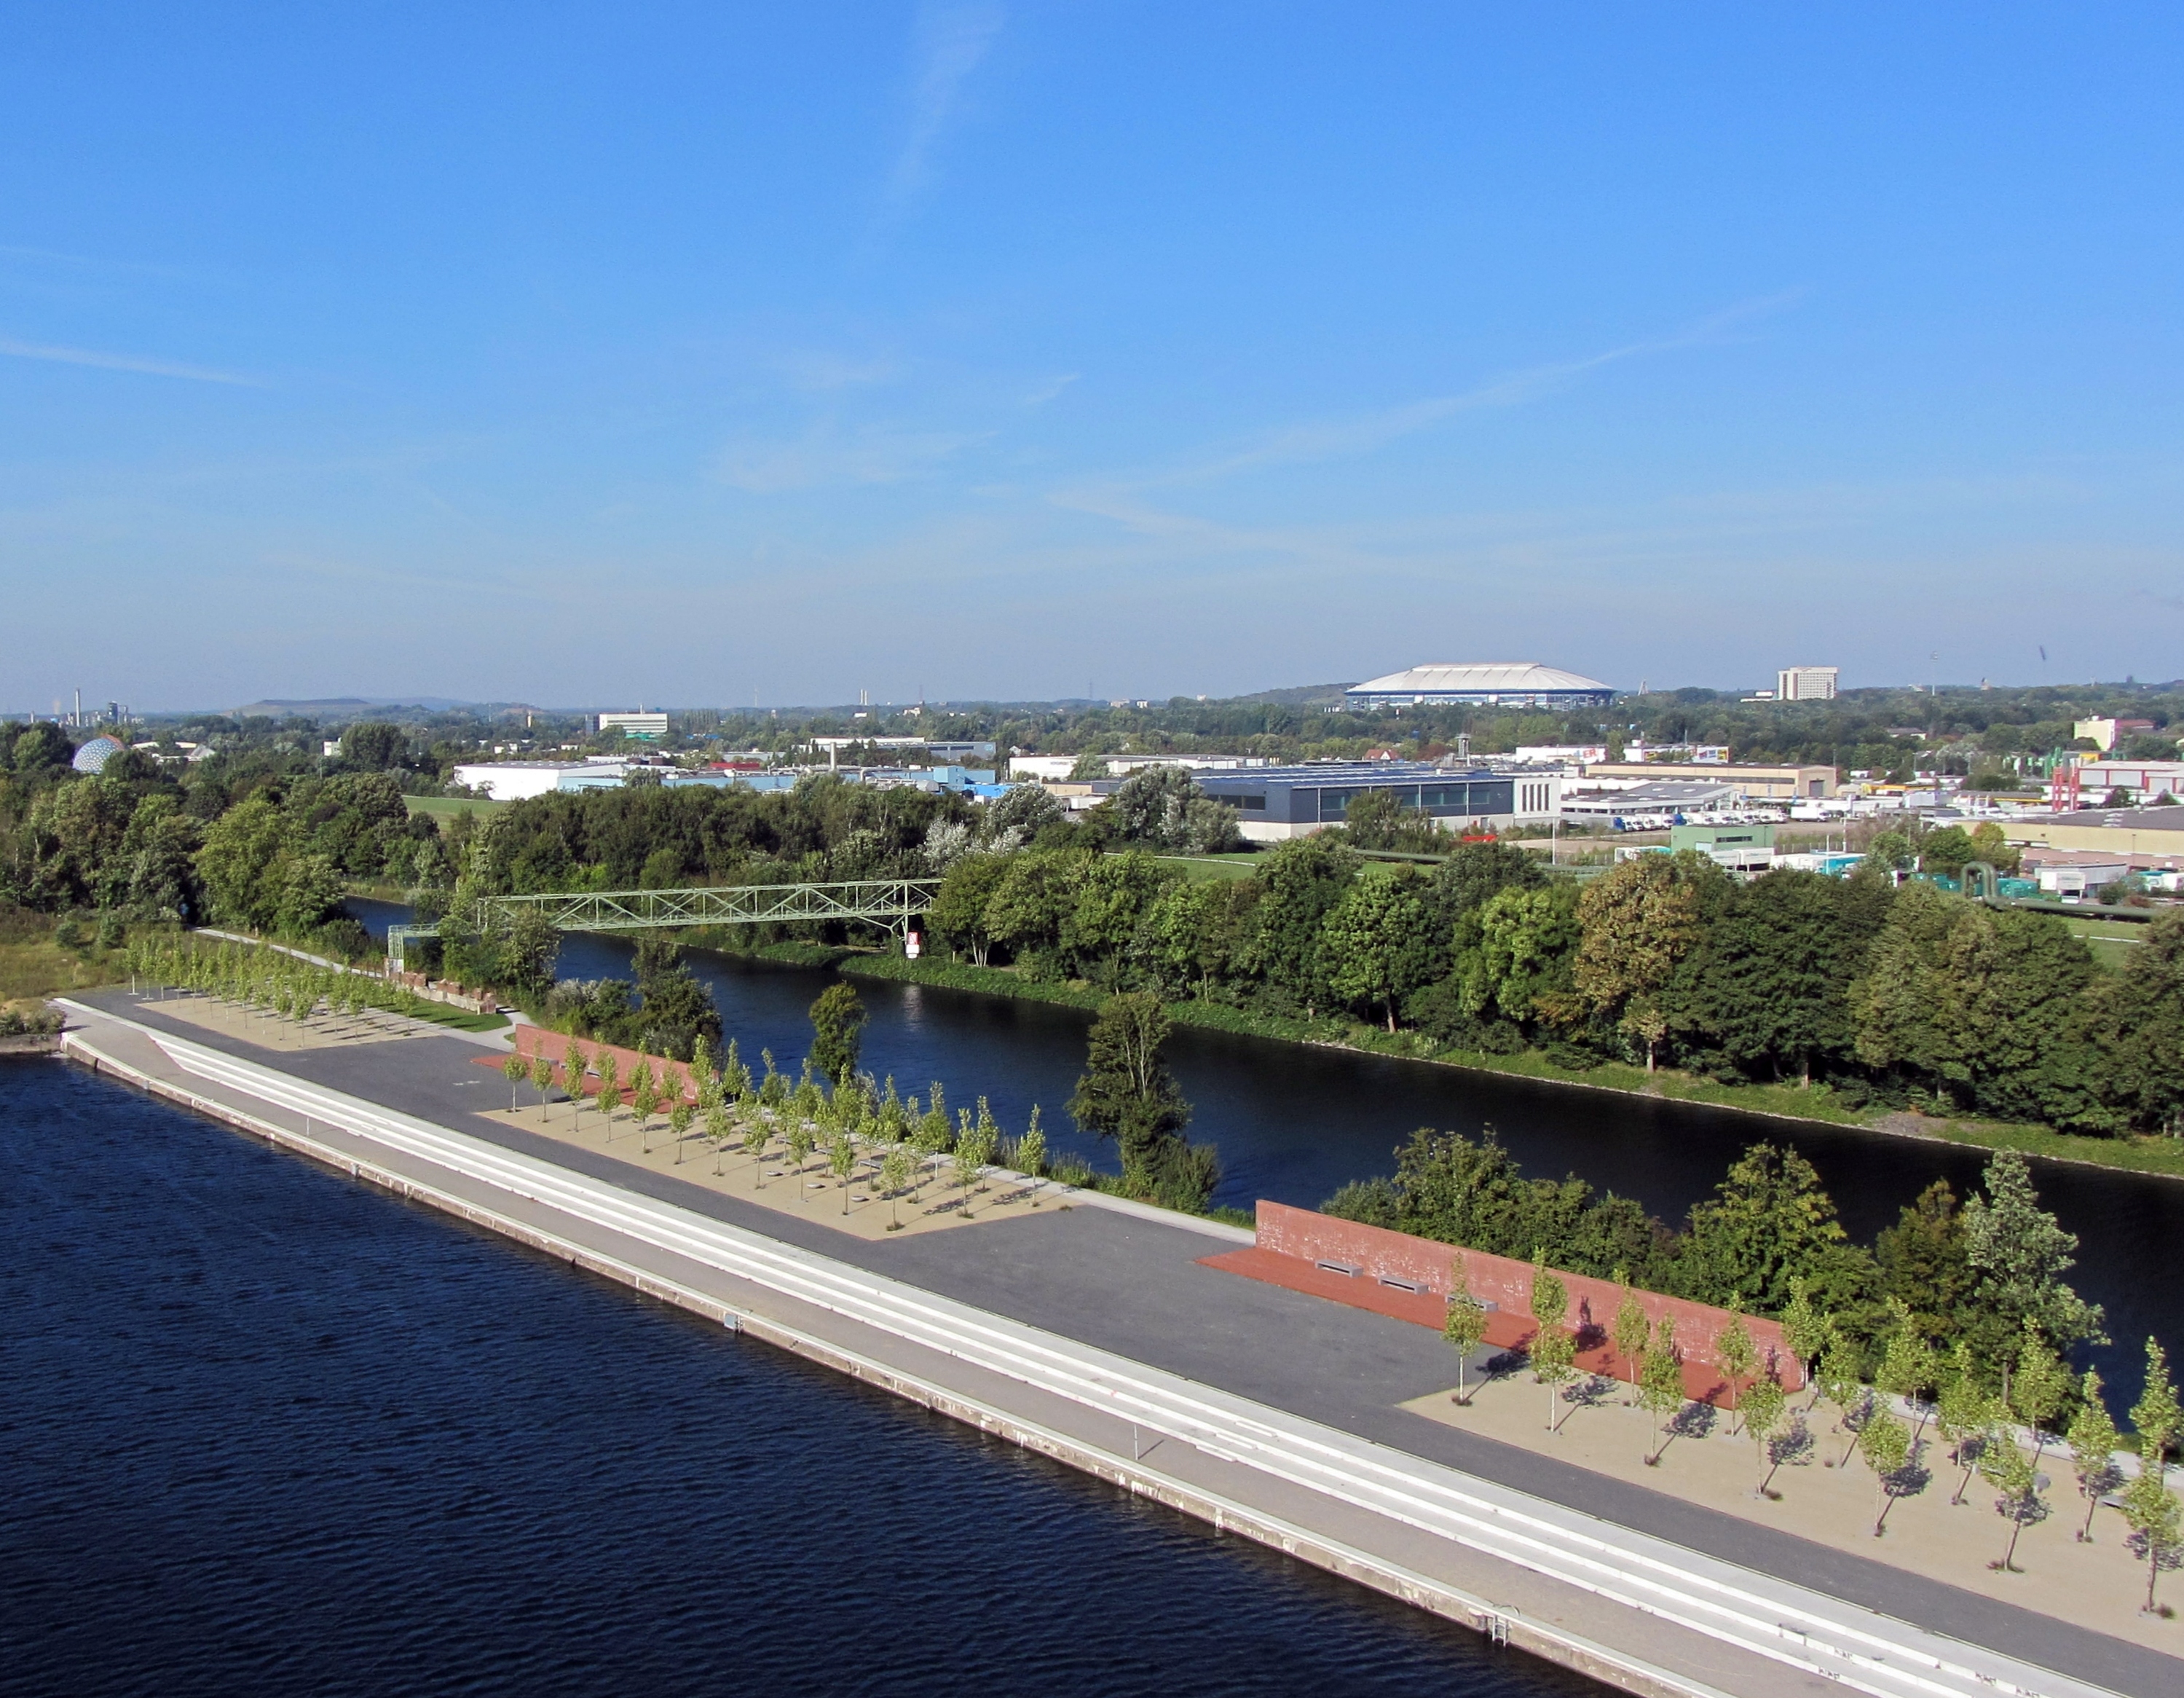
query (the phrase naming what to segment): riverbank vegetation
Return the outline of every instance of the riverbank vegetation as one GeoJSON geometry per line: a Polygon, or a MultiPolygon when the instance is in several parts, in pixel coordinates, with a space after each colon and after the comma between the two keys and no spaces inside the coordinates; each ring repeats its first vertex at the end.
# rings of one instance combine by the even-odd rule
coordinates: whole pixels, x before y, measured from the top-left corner
{"type": "MultiPolygon", "coordinates": [[[[558,794],[441,820],[409,809],[399,738],[355,736],[355,751],[309,774],[116,754],[98,775],[73,773],[58,729],[42,724],[15,737],[0,794],[0,885],[16,905],[103,935],[129,925],[217,922],[354,959],[371,952],[342,897],[358,881],[400,885],[443,933],[417,963],[465,985],[487,986],[572,1031],[647,1031],[682,1050],[705,1026],[685,981],[656,964],[644,986],[556,986],[554,936],[536,916],[479,929],[477,898],[540,891],[940,876],[928,926],[940,956],[904,975],[1088,1004],[1122,991],[1156,995],[1178,1021],[1323,1041],[1841,1121],[1907,1109],[1990,1140],[1997,1124],[2106,1143],[2120,1161],[2159,1167],[2184,1124],[2184,916],[2156,920],[2114,972],[2055,918],[1965,902],[1922,883],[1896,888],[1879,866],[1846,880],[1783,871],[1741,885],[1702,856],[1645,853],[1580,885],[1513,844],[1465,841],[1443,861],[1368,861],[1357,845],[1407,840],[1417,824],[1362,797],[1356,828],[1275,846],[1230,880],[1190,876],[1234,842],[1233,820],[1173,768],[1146,768],[1078,820],[1034,786],[982,805],[954,795],[812,779],[785,792],[644,785],[558,794]]],[[[840,947],[852,935],[840,924],[755,928],[735,942],[840,947]]]]}
{"type": "Polygon", "coordinates": [[[1787,1111],[1840,1120],[1891,1109],[2037,1124],[2090,1137],[2177,1131],[2184,1094],[2184,915],[2155,921],[2120,974],[2102,972],[2081,941],[2051,917],[1969,903],[1922,883],[1896,887],[1879,869],[1845,880],[1786,870],[1741,885],[1701,855],[1642,854],[1580,887],[1512,845],[1467,842],[1436,867],[1369,863],[1333,832],[1278,846],[1244,879],[1193,882],[1147,853],[1096,854],[1068,844],[965,854],[950,865],[931,918],[933,930],[967,965],[1038,981],[1159,991],[1185,1018],[1233,1009],[1242,1029],[1350,1032],[1369,1019],[1400,1053],[1537,1059],[1570,1075],[1621,1065],[1656,1081],[1666,1067],[1734,1093],[1762,1086],[1787,1111]]]}

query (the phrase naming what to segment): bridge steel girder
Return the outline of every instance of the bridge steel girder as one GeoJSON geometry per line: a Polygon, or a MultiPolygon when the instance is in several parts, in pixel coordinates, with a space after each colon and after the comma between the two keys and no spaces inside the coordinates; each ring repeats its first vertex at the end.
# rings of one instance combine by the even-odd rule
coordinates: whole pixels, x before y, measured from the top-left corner
{"type": "MultiPolygon", "coordinates": [[[[705,925],[852,919],[889,922],[896,930],[905,929],[909,919],[929,908],[941,887],[938,877],[873,880],[566,893],[483,898],[475,912],[482,930],[527,909],[543,912],[555,931],[616,932],[705,925]]],[[[411,938],[437,935],[437,925],[393,927],[389,934],[389,966],[397,971],[402,967],[403,944],[411,938]]]]}

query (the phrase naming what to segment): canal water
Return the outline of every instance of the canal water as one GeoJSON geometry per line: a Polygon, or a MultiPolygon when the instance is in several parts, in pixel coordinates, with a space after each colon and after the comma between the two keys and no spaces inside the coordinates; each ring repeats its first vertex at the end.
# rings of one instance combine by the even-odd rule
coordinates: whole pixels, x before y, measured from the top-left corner
{"type": "MultiPolygon", "coordinates": [[[[1796,1145],[1818,1168],[1853,1237],[1866,1243],[1936,1176],[1947,1179],[1962,1198],[1977,1185],[1986,1156],[1964,1148],[1351,1053],[1178,1027],[1166,1052],[1194,1112],[1189,1135],[1218,1145],[1225,1173],[1217,1201],[1247,1209],[1259,1198],[1312,1207],[1346,1181],[1393,1171],[1393,1149],[1421,1125],[1477,1134],[1490,1125],[1531,1175],[1570,1174],[1633,1198],[1672,1224],[1711,1192],[1743,1148],[1763,1138],[1796,1145]]],[[[861,1064],[911,1092],[940,1079],[955,1106],[985,1094],[1008,1132],[1018,1132],[1036,1103],[1052,1144],[1112,1169],[1112,1153],[1082,1139],[1062,1111],[1084,1061],[1089,1015],[1079,1010],[886,981],[855,980],[869,1014],[861,1064]]],[[[2170,1284],[2184,1237],[2184,1182],[2045,1161],[2034,1164],[2042,1200],[2081,1241],[2073,1281],[2082,1296],[2105,1306],[2112,1342],[2084,1357],[2099,1369],[2120,1413],[2139,1394],[2146,1337],[2159,1336],[2174,1360],[2184,1355],[2184,1330],[2170,1284]]],[[[746,1059],[769,1047],[783,1070],[794,1070],[810,1042],[809,1005],[833,975],[694,950],[687,959],[709,988],[746,1059]]],[[[614,937],[576,934],[565,939],[557,971],[564,977],[631,977],[632,947],[614,937]]],[[[407,910],[358,901],[351,905],[377,934],[407,910]]]]}
{"type": "Polygon", "coordinates": [[[967,1429],[54,1061],[0,1062],[0,1688],[19,1695],[399,1698],[778,1694],[1200,1694],[1275,1698],[1580,1698],[1602,1689],[967,1429]]]}

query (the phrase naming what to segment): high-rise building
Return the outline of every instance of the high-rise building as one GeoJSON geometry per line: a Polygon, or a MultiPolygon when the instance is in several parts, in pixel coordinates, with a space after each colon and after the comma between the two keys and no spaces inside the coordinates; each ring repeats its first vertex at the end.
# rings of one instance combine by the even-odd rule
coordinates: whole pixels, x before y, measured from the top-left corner
{"type": "Polygon", "coordinates": [[[1839,668],[1830,666],[1803,666],[1780,669],[1775,698],[1781,701],[1830,700],[1836,697],[1839,668]]]}

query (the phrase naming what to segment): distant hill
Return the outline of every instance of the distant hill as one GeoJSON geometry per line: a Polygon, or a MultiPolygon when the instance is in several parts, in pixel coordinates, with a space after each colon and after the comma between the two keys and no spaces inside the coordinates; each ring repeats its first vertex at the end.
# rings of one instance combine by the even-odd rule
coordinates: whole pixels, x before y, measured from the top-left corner
{"type": "Polygon", "coordinates": [[[228,710],[229,717],[308,718],[323,721],[361,718],[380,710],[410,707],[427,712],[444,712],[471,704],[449,698],[410,696],[397,698],[338,698],[309,700],[265,699],[228,710]]]}
{"type": "Polygon", "coordinates": [[[1225,699],[1242,702],[1263,702],[1279,705],[1300,706],[1340,700],[1356,681],[1271,690],[1225,699]]]}

